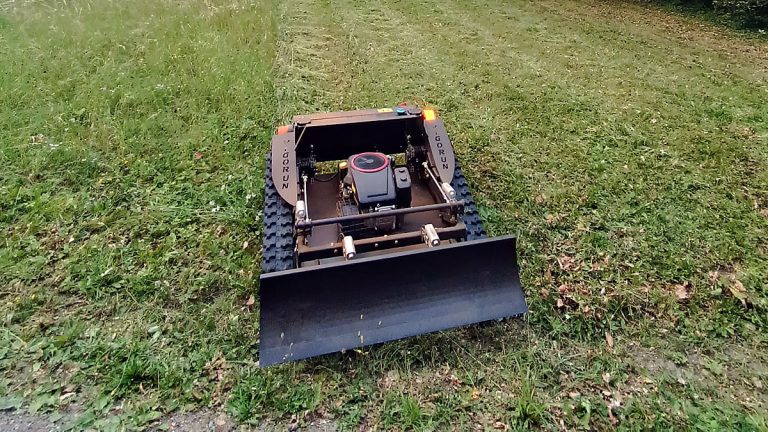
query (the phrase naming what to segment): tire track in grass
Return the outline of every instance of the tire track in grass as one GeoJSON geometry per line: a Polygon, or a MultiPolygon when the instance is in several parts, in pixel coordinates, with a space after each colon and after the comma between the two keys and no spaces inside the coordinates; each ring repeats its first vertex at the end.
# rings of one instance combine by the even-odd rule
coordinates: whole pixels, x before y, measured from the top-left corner
{"type": "MultiPolygon", "coordinates": [[[[366,38],[359,45],[381,46],[368,61],[368,79],[360,85],[361,93],[388,94],[407,94],[402,88],[412,89],[420,97],[427,97],[440,106],[458,134],[454,137],[459,153],[465,153],[465,146],[479,154],[494,153],[485,162],[492,165],[505,157],[496,152],[498,145],[493,139],[462,139],[462,132],[494,131],[505,124],[514,123],[521,119],[498,115],[505,108],[496,98],[517,75],[536,78],[540,83],[557,82],[541,77],[549,70],[548,66],[533,56],[517,53],[510,55],[514,41],[502,39],[486,28],[489,22],[477,22],[472,17],[479,7],[467,8],[468,13],[458,5],[448,6],[444,2],[427,8],[400,2],[390,2],[378,18],[392,20],[395,34],[370,24],[365,31],[356,33],[357,39],[366,38]],[[392,46],[399,48],[402,55],[391,56],[392,46]],[[411,69],[417,71],[404,74],[400,71],[411,69]],[[391,40],[406,40],[405,44],[391,40]],[[402,50],[403,45],[410,49],[402,50]]],[[[350,22],[348,31],[353,32],[369,23],[354,10],[347,10],[350,22]]],[[[498,170],[486,170],[484,174],[492,175],[498,170]]],[[[358,55],[367,56],[359,48],[358,55]]]]}
{"type": "MultiPolygon", "coordinates": [[[[660,45],[648,45],[653,48],[673,42],[679,47],[668,54],[670,59],[678,56],[703,58],[707,62],[727,64],[728,72],[738,74],[745,80],[752,80],[759,84],[765,84],[765,78],[768,71],[768,44],[765,39],[745,33],[737,33],[722,26],[705,22],[696,18],[674,13],[645,4],[619,1],[607,1],[603,2],[570,2],[566,4],[557,4],[559,11],[564,12],[573,20],[582,23],[603,23],[603,27],[620,26],[628,39],[643,38],[660,45]]],[[[550,6],[548,10],[555,12],[554,8],[550,6]]]]}
{"type": "MultiPolygon", "coordinates": [[[[613,132],[628,133],[638,141],[649,141],[655,130],[646,127],[648,122],[656,124],[660,113],[675,115],[672,120],[681,120],[677,126],[667,127],[662,136],[662,144],[677,145],[677,150],[686,151],[691,149],[687,142],[691,137],[690,124],[698,124],[698,129],[716,132],[725,125],[731,138],[746,126],[764,130],[765,113],[760,92],[767,90],[760,80],[754,82],[735,75],[728,69],[732,66],[721,59],[696,57],[703,50],[682,45],[675,39],[663,45],[658,33],[660,29],[650,26],[643,35],[631,34],[615,23],[584,19],[584,10],[591,10],[592,5],[579,2],[553,5],[544,1],[531,6],[536,9],[531,15],[540,17],[562,12],[557,18],[541,19],[537,25],[547,32],[539,37],[522,37],[505,31],[510,15],[520,20],[520,14],[515,15],[511,4],[485,0],[467,18],[487,25],[487,42],[500,41],[498,48],[493,50],[504,60],[512,61],[524,54],[504,47],[515,45],[528,52],[544,47],[537,72],[548,83],[564,83],[557,89],[568,93],[569,97],[581,97],[604,116],[630,121],[638,127],[613,132]],[[717,107],[729,104],[735,97],[743,102],[730,112],[722,113],[717,107]],[[670,48],[676,52],[688,50],[681,56],[670,54],[670,48]],[[730,117],[727,125],[716,116],[730,117]],[[574,15],[582,17],[575,23],[574,15]]],[[[760,150],[762,146],[743,146],[744,142],[730,148],[741,160],[754,159],[766,161],[766,156],[760,150]]],[[[460,12],[467,9],[467,2],[474,7],[479,3],[459,0],[458,4],[449,2],[441,3],[441,7],[450,8],[454,4],[460,12]]],[[[742,62],[738,67],[757,72],[761,66],[742,62]]]]}
{"type": "MultiPolygon", "coordinates": [[[[601,117],[607,117],[617,122],[624,120],[632,124],[631,130],[612,130],[611,132],[630,135],[622,138],[646,141],[645,146],[655,146],[650,143],[654,135],[660,135],[662,145],[674,145],[683,157],[696,157],[700,150],[690,145],[691,126],[695,125],[693,137],[697,139],[695,129],[722,135],[731,142],[728,151],[736,154],[733,163],[728,164],[728,171],[745,166],[742,177],[749,178],[755,164],[764,166],[767,160],[758,140],[743,140],[743,132],[734,134],[734,129],[750,124],[759,131],[765,128],[758,119],[765,114],[760,92],[766,89],[760,81],[753,83],[735,76],[727,70],[728,64],[717,64],[718,59],[706,58],[693,67],[684,59],[669,56],[667,48],[686,48],[674,40],[666,46],[650,44],[659,40],[658,29],[650,26],[645,39],[635,34],[627,35],[613,23],[604,24],[600,21],[580,21],[577,25],[573,23],[573,14],[583,14],[582,8],[589,10],[589,4],[552,5],[545,2],[534,5],[541,10],[534,15],[545,16],[544,11],[560,11],[554,7],[566,9],[558,19],[565,31],[544,37],[548,51],[541,55],[546,59],[545,80],[556,83],[559,73],[566,73],[568,93],[585,95],[601,117]],[[702,111],[701,96],[706,100],[722,105],[736,99],[741,101],[738,108],[724,114],[731,119],[729,125],[716,121],[702,111]],[[665,132],[647,126],[648,122],[655,124],[661,121],[656,116],[666,114],[679,124],[665,125],[665,132]],[[590,68],[584,68],[571,61],[571,57],[589,61],[590,68]],[[627,52],[616,65],[614,59],[618,52],[627,52]],[[571,50],[573,55],[556,55],[571,50]],[[617,88],[611,88],[617,83],[622,84],[617,88]],[[629,64],[634,64],[629,70],[625,67],[629,64]]],[[[512,14],[503,12],[514,6],[496,1],[486,1],[466,16],[480,23],[488,23],[489,40],[500,40],[502,46],[517,41],[526,41],[527,49],[533,49],[542,42],[527,38],[511,37],[504,30],[504,17],[512,14]]],[[[466,3],[474,5],[478,3],[459,0],[457,5],[460,12],[467,9],[466,3]]],[[[757,71],[761,66],[742,63],[737,66],[757,71]]],[[[499,52],[511,59],[510,50],[502,48],[499,52]]],[[[448,8],[458,2],[443,2],[441,6],[448,8]]],[[[733,176],[733,172],[718,172],[717,175],[733,176]]],[[[634,143],[620,141],[612,145],[625,145],[634,143]]],[[[701,50],[691,49],[694,54],[701,50]]]]}
{"type": "MultiPolygon", "coordinates": [[[[507,108],[498,97],[518,74],[536,78],[539,83],[547,82],[539,77],[546,68],[536,58],[522,56],[512,57],[505,54],[510,49],[486,28],[487,23],[477,22],[471,17],[476,11],[474,7],[462,11],[458,6],[441,3],[429,7],[401,2],[384,2],[383,12],[376,17],[389,25],[376,25],[352,8],[346,9],[347,31],[355,33],[358,41],[357,56],[368,58],[366,79],[357,84],[361,94],[397,94],[416,99],[427,99],[442,109],[459,156],[473,160],[467,167],[471,177],[491,180],[503,176],[517,176],[509,167],[515,158],[514,152],[505,152],[499,141],[498,131],[508,128],[515,129],[515,123],[525,120],[513,115],[503,115],[507,108]],[[363,52],[366,45],[374,47],[373,53],[363,52]]],[[[535,98],[542,96],[519,94],[520,98],[536,103],[535,98]]],[[[574,150],[552,145],[552,151],[570,152],[574,150]]],[[[374,7],[365,3],[360,9],[374,7]]],[[[538,155],[546,152],[539,148],[538,155]]],[[[549,157],[554,161],[557,155],[549,157]]],[[[551,118],[548,123],[556,123],[551,118]]]]}
{"type": "MultiPolygon", "coordinates": [[[[761,80],[752,78],[761,75],[760,65],[738,58],[735,62],[713,54],[704,47],[692,46],[670,37],[658,26],[646,25],[642,32],[635,26],[629,27],[623,22],[590,19],[590,13],[596,14],[601,12],[592,2],[575,2],[561,3],[539,2],[530,6],[539,20],[532,28],[541,34],[537,37],[520,37],[515,34],[511,41],[504,29],[511,14],[511,4],[490,0],[477,9],[476,19],[487,24],[494,37],[504,39],[505,43],[518,42],[521,49],[529,51],[545,48],[540,55],[551,80],[567,79],[568,85],[583,93],[601,94],[601,104],[615,111],[627,105],[643,109],[653,109],[663,104],[671,108],[687,108],[679,106],[679,87],[684,79],[705,97],[716,101],[733,97],[734,87],[751,92],[768,90],[761,80]],[[503,13],[491,13],[500,9],[503,13]]],[[[745,98],[754,113],[762,107],[759,98],[745,98]]],[[[616,6],[630,15],[638,15],[638,11],[630,5],[616,6]]],[[[459,1],[459,9],[478,2],[459,1]]]]}
{"type": "MultiPolygon", "coordinates": [[[[649,100],[657,100],[672,93],[676,82],[646,85],[647,75],[643,70],[661,70],[656,74],[662,76],[666,63],[655,56],[650,60],[638,60],[640,72],[636,75],[622,73],[622,67],[606,66],[601,72],[572,63],[570,57],[587,56],[592,64],[599,64],[604,49],[615,51],[615,47],[603,48],[604,40],[581,34],[567,18],[555,17],[548,26],[564,30],[541,37],[528,37],[506,31],[503,21],[513,15],[519,22],[544,15],[541,11],[528,12],[512,10],[515,6],[493,2],[442,2],[435,7],[442,9],[437,14],[426,8],[411,7],[405,15],[411,18],[410,27],[424,23],[433,39],[439,39],[433,46],[442,52],[446,58],[467,58],[480,64],[471,74],[487,77],[496,85],[489,90],[484,106],[495,109],[493,122],[505,123],[505,113],[521,107],[513,101],[503,104],[493,103],[498,99],[504,100],[510,81],[514,82],[517,74],[530,87],[545,87],[554,91],[541,91],[541,101],[528,97],[528,102],[541,102],[541,106],[531,113],[539,116],[543,113],[547,118],[536,117],[539,136],[513,136],[501,141],[514,142],[516,138],[567,138],[564,142],[552,139],[528,148],[536,151],[528,156],[540,164],[549,160],[549,166],[554,168],[576,151],[583,160],[594,158],[587,134],[594,125],[606,129],[603,133],[624,134],[619,140],[635,140],[639,145],[652,139],[653,130],[645,126],[653,113],[634,114],[623,112],[628,107],[616,107],[628,100],[614,100],[606,94],[604,82],[608,78],[629,81],[624,87],[640,89],[634,93],[655,95],[649,100]],[[637,129],[614,130],[616,126],[604,124],[606,120],[623,120],[637,124],[637,129]],[[539,58],[510,48],[516,45],[529,52],[538,44],[548,48],[539,58]],[[562,56],[579,46],[583,47],[572,56],[562,56]],[[597,80],[590,80],[584,74],[597,73],[597,80]],[[564,84],[558,77],[563,73],[570,78],[564,84]],[[581,133],[586,140],[572,140],[581,133]],[[582,117],[573,119],[573,109],[582,117]],[[540,124],[550,125],[549,129],[541,130],[540,124]],[[469,37],[469,43],[461,44],[462,39],[469,37]]],[[[592,175],[592,166],[584,166],[577,172],[583,181],[592,175]]],[[[485,124],[484,130],[505,129],[497,124],[485,124]]],[[[624,49],[629,43],[625,38],[613,44],[624,49]]],[[[618,142],[610,145],[638,145],[631,142],[618,142]]],[[[681,111],[678,116],[691,116],[691,112],[681,111]]],[[[528,95],[513,94],[524,101],[528,95]]],[[[516,146],[510,150],[520,150],[526,147],[516,146]]],[[[690,131],[678,128],[678,132],[685,133],[690,131]]],[[[393,9],[403,3],[392,3],[393,9]]],[[[680,104],[679,95],[673,103],[680,104]]]]}
{"type": "Polygon", "coordinates": [[[347,109],[377,106],[388,106],[424,93],[411,84],[421,82],[420,77],[427,68],[415,65],[422,56],[424,49],[418,47],[418,35],[407,28],[401,28],[403,22],[393,19],[391,11],[378,2],[335,4],[331,6],[323,2],[309,1],[286,2],[284,9],[278,63],[280,87],[278,97],[289,105],[325,109],[347,109]],[[392,67],[383,74],[376,61],[371,60],[376,57],[382,57],[393,61],[402,67],[392,67]],[[294,103],[299,99],[311,100],[319,95],[320,101],[301,104],[294,103]],[[411,40],[402,41],[404,33],[409,33],[411,40]],[[399,85],[388,85],[396,80],[399,85]]]}
{"type": "MultiPolygon", "coordinates": [[[[354,37],[351,48],[365,66],[355,84],[356,96],[369,105],[389,105],[403,101],[436,106],[441,110],[452,133],[464,130],[468,122],[470,130],[476,128],[475,119],[485,117],[481,104],[476,99],[473,89],[478,79],[484,79],[485,74],[475,56],[465,56],[467,45],[473,43],[465,41],[447,48],[440,45],[444,39],[429,26],[440,18],[435,5],[416,5],[410,6],[403,2],[354,2],[345,4],[343,30],[354,37]],[[416,14],[413,9],[428,11],[416,14]]],[[[466,159],[471,153],[473,158],[482,151],[487,162],[485,174],[493,175],[498,162],[505,157],[487,142],[474,142],[462,139],[458,134],[453,141],[460,159],[466,159]]],[[[445,28],[444,31],[471,34],[472,30],[445,28]]]]}
{"type": "MultiPolygon", "coordinates": [[[[295,113],[334,109],[350,109],[377,106],[391,106],[403,101],[437,105],[444,109],[447,115],[458,112],[468,95],[465,91],[458,91],[451,85],[452,77],[475,74],[477,67],[468,67],[452,55],[442,56],[433,39],[422,31],[420,25],[413,25],[397,7],[380,2],[348,2],[330,7],[323,3],[310,1],[286,2],[282,14],[283,27],[280,32],[277,89],[284,119],[295,113]]],[[[496,151],[493,147],[486,147],[486,153],[496,151]]]]}
{"type": "MultiPolygon", "coordinates": [[[[590,145],[582,137],[600,121],[602,102],[593,96],[602,92],[601,87],[579,88],[578,71],[586,69],[592,74],[600,59],[595,58],[587,68],[573,62],[576,56],[571,47],[581,45],[582,35],[560,16],[543,13],[540,3],[503,3],[492,1],[445,1],[435,6],[435,10],[410,7],[408,15],[415,22],[429,23],[437,47],[444,55],[465,59],[469,73],[465,79],[473,83],[466,93],[475,106],[467,108],[456,121],[454,139],[472,146],[480,161],[485,197],[498,208],[525,209],[532,196],[546,195],[560,200],[562,205],[576,206],[585,185],[592,176],[591,167],[582,162],[590,160],[590,145]],[[530,187],[515,187],[514,182],[501,183],[493,173],[499,173],[500,178],[512,178],[530,187]],[[546,185],[558,185],[556,191],[546,185]],[[478,110],[486,115],[477,116],[478,110]]],[[[498,220],[503,231],[513,227],[498,220]]],[[[543,216],[531,214],[523,219],[543,216]]]]}
{"type": "Polygon", "coordinates": [[[347,94],[350,83],[350,71],[353,66],[344,49],[344,44],[335,28],[337,8],[328,1],[320,0],[290,0],[280,3],[280,24],[278,40],[278,52],[275,64],[276,72],[276,97],[279,107],[280,118],[286,123],[294,115],[322,111],[349,109],[347,94]]]}
{"type": "MultiPolygon", "coordinates": [[[[666,58],[664,48],[620,33],[614,41],[605,37],[618,30],[595,20],[584,31],[571,22],[563,25],[565,43],[560,43],[557,31],[545,36],[549,48],[539,83],[558,82],[558,71],[570,79],[564,85],[554,84],[553,88],[564,92],[553,100],[567,108],[570,98],[581,96],[587,109],[578,120],[574,114],[540,105],[531,111],[549,111],[549,128],[533,128],[541,133],[517,144],[505,138],[496,143],[521,155],[515,166],[536,170],[524,175],[533,189],[541,184],[549,198],[539,205],[531,205],[529,197],[493,196],[491,201],[500,209],[511,203],[533,229],[526,234],[542,247],[534,254],[546,257],[546,251],[586,256],[605,251],[617,260],[635,264],[634,277],[616,267],[610,281],[592,277],[577,277],[567,281],[598,286],[607,282],[614,284],[613,292],[630,303],[636,303],[638,287],[651,285],[658,287],[680,278],[705,285],[709,270],[724,263],[741,262],[743,277],[766,273],[759,232],[768,226],[754,211],[766,189],[765,178],[756,167],[766,167],[765,147],[756,136],[749,138],[733,130],[764,129],[759,123],[761,82],[754,83],[728,72],[726,63],[713,75],[706,71],[718,68],[717,59],[703,59],[699,66],[691,68],[685,59],[666,58]],[[594,77],[582,70],[570,72],[569,56],[560,56],[569,45],[573,45],[573,57],[588,58],[599,67],[594,77]],[[604,82],[606,78],[623,84],[629,91],[626,99],[634,106],[629,110],[604,82]],[[719,103],[730,119],[726,124],[707,116],[707,100],[719,103]],[[539,207],[551,214],[561,214],[572,222],[537,224],[545,216],[536,212],[539,207]],[[617,66],[610,57],[600,58],[603,53],[617,52],[624,64],[617,66]],[[609,247],[599,236],[614,237],[609,247]],[[579,234],[579,227],[590,226],[589,233],[579,234]],[[613,233],[628,233],[628,242],[613,233]],[[570,198],[585,198],[587,202],[575,202],[570,198]],[[732,194],[733,189],[743,191],[745,195],[732,194]],[[621,68],[634,62],[632,69],[621,68]]],[[[524,42],[504,28],[499,10],[512,9],[512,4],[496,2],[476,2],[448,1],[440,3],[442,18],[481,30],[482,44],[498,43],[500,50],[488,49],[496,55],[488,58],[489,67],[501,67],[505,58],[514,59],[515,55],[504,45],[524,42]]],[[[523,262],[523,278],[546,283],[529,267],[523,262]]],[[[639,299],[652,307],[664,299],[639,299]]],[[[514,131],[501,129],[499,135],[514,138],[514,131]]],[[[433,22],[427,17],[414,16],[414,21],[433,22]]],[[[504,106],[493,116],[505,117],[504,106]]],[[[451,32],[444,34],[447,42],[455,39],[451,32]]],[[[536,40],[528,40],[529,49],[536,47],[536,40]]],[[[762,285],[758,275],[752,287],[762,285]]],[[[511,103],[511,110],[526,108],[511,103]]]]}
{"type": "Polygon", "coordinates": [[[355,95],[362,103],[377,105],[390,105],[403,101],[429,103],[446,96],[446,92],[441,83],[449,75],[456,74],[455,65],[452,59],[446,59],[435,68],[434,49],[429,37],[410,24],[398,8],[384,2],[369,2],[348,2],[342,9],[343,18],[341,29],[350,36],[350,49],[361,65],[354,87],[356,91],[355,95]]]}

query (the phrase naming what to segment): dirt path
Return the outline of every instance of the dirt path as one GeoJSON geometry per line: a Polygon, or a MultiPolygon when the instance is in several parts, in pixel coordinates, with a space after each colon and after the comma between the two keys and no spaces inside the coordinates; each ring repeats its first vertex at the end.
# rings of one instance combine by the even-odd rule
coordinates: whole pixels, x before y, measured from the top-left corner
{"type": "Polygon", "coordinates": [[[60,426],[52,422],[45,418],[31,415],[21,412],[4,410],[0,412],[0,430],[8,432],[44,432],[60,430],[60,426]]]}
{"type": "MultiPolygon", "coordinates": [[[[225,414],[206,409],[184,413],[174,413],[154,423],[148,430],[155,431],[184,432],[211,432],[252,431],[268,432],[290,430],[312,432],[334,432],[338,429],[333,422],[326,420],[316,420],[301,428],[283,424],[281,425],[265,423],[258,426],[238,426],[230,417],[225,414]]],[[[64,430],[67,420],[65,419],[53,422],[45,417],[33,415],[18,411],[2,410],[0,414],[0,431],[7,432],[46,432],[64,430]]]]}

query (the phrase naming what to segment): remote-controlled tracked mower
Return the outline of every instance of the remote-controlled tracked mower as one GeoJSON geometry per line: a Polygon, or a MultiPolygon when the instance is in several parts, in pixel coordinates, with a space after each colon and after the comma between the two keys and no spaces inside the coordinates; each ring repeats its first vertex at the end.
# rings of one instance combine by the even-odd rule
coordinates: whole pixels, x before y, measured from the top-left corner
{"type": "Polygon", "coordinates": [[[267,158],[262,269],[260,280],[260,366],[274,364],[494,319],[526,313],[527,307],[519,280],[514,236],[485,239],[485,232],[443,124],[434,111],[407,106],[392,108],[295,116],[291,125],[279,127],[272,139],[272,149],[267,158]]]}

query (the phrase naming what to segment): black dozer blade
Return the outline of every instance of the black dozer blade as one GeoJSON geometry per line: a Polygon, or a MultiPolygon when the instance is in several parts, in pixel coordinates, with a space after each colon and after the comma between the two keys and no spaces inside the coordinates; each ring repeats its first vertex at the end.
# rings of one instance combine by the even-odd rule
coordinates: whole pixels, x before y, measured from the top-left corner
{"type": "Polygon", "coordinates": [[[264,274],[260,278],[261,317],[260,322],[260,367],[271,365],[475,323],[523,314],[528,310],[519,279],[515,236],[507,236],[458,243],[394,254],[377,256],[318,266],[264,274]]]}

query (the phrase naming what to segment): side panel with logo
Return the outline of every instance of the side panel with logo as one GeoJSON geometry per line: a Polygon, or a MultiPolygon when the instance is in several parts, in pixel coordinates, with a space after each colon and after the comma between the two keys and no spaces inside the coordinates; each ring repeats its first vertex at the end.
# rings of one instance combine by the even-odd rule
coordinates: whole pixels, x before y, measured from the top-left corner
{"type": "Polygon", "coordinates": [[[297,200],[298,186],[298,169],[296,164],[294,142],[295,144],[295,136],[294,131],[272,136],[272,178],[280,196],[291,205],[295,206],[297,200]]]}
{"type": "Polygon", "coordinates": [[[439,119],[424,121],[424,126],[429,142],[429,157],[439,176],[442,181],[450,183],[453,178],[455,166],[455,155],[443,122],[439,119]]]}

